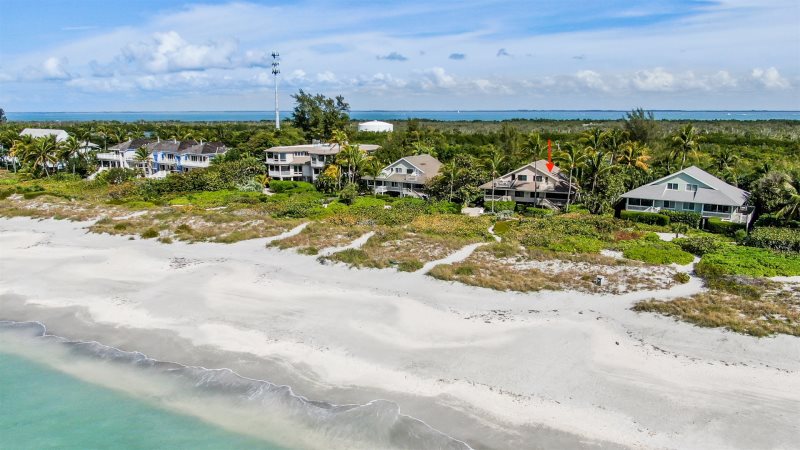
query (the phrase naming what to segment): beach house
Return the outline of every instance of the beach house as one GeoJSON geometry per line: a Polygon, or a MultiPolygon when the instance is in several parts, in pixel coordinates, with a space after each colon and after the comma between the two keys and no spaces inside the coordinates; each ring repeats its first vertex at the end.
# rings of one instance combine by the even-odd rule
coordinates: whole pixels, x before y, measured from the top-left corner
{"type": "Polygon", "coordinates": [[[747,224],[751,221],[754,208],[748,205],[750,193],[729,184],[695,166],[692,166],[632,190],[622,195],[625,210],[656,213],[662,210],[693,212],[700,214],[702,218],[718,218],[724,221],[747,224]]]}
{"type": "Polygon", "coordinates": [[[68,139],[69,135],[65,130],[57,129],[26,128],[19,133],[19,136],[29,136],[34,139],[44,137],[50,136],[54,136],[57,142],[63,142],[68,139]]]}
{"type": "Polygon", "coordinates": [[[171,172],[185,172],[195,169],[208,167],[212,159],[225,153],[227,149],[225,145],[219,142],[199,142],[191,140],[184,141],[137,138],[114,145],[105,152],[97,153],[96,157],[100,166],[101,170],[109,168],[137,168],[142,164],[137,161],[136,153],[139,148],[145,148],[150,155],[150,160],[148,176],[162,177],[171,172]]]}
{"type": "Polygon", "coordinates": [[[528,164],[480,186],[484,191],[484,201],[513,201],[538,206],[553,208],[558,208],[566,204],[568,198],[575,199],[579,192],[579,187],[575,184],[570,185],[569,178],[555,165],[551,171],[547,169],[547,160],[539,160],[528,164]]]}
{"type": "Polygon", "coordinates": [[[378,194],[385,194],[423,198],[427,196],[425,189],[426,184],[440,172],[442,163],[430,155],[422,154],[402,158],[383,168],[378,177],[363,176],[362,180],[378,194]]]}
{"type": "MultiPolygon", "coordinates": [[[[272,147],[266,150],[266,163],[269,177],[273,179],[284,180],[314,182],[319,176],[327,165],[334,162],[337,154],[341,151],[339,144],[332,144],[315,142],[311,144],[272,147]]],[[[378,150],[379,145],[361,144],[359,148],[367,152],[378,150]]]]}

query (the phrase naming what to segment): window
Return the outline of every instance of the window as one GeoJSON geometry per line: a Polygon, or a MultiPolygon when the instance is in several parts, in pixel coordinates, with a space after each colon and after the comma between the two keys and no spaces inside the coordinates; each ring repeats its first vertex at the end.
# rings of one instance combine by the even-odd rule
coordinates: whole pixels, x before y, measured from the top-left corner
{"type": "Polygon", "coordinates": [[[683,210],[694,210],[695,208],[695,203],[688,202],[684,202],[683,205],[683,210]]]}
{"type": "MultiPolygon", "coordinates": [[[[527,175],[518,175],[517,178],[517,180],[522,181],[527,181],[527,175]]],[[[515,175],[512,175],[512,180],[514,176],[515,175]]]]}
{"type": "Polygon", "coordinates": [[[414,173],[414,169],[409,168],[407,169],[406,170],[406,174],[412,174],[414,173]]]}
{"type": "Polygon", "coordinates": [[[667,183],[667,189],[670,190],[678,190],[678,184],[676,183],[667,183]]]}
{"type": "Polygon", "coordinates": [[[649,199],[628,198],[628,205],[631,206],[643,206],[648,207],[653,206],[653,200],[649,199]]]}
{"type": "Polygon", "coordinates": [[[667,209],[675,209],[675,205],[676,206],[674,201],[664,201],[663,203],[663,207],[667,209]]]}
{"type": "Polygon", "coordinates": [[[542,182],[543,180],[543,176],[535,176],[535,182],[542,182]]]}
{"type": "Polygon", "coordinates": [[[397,167],[394,169],[395,173],[402,173],[402,169],[401,167],[397,167]]]}
{"type": "Polygon", "coordinates": [[[524,191],[515,191],[515,197],[523,198],[525,195],[524,191]]]}
{"type": "Polygon", "coordinates": [[[730,213],[731,211],[731,207],[727,205],[722,205],[704,204],[703,207],[703,211],[709,212],[726,213],[730,213]]]}
{"type": "Polygon", "coordinates": [[[687,184],[686,187],[686,191],[691,191],[696,192],[698,188],[698,185],[694,184],[687,184]]]}
{"type": "Polygon", "coordinates": [[[277,156],[279,161],[284,162],[287,160],[287,154],[283,153],[279,153],[277,156]]]}

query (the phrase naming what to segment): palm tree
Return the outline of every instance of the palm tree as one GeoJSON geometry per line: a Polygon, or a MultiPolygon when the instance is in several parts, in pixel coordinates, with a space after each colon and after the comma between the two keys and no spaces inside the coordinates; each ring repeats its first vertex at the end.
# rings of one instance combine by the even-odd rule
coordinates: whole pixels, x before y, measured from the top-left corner
{"type": "Polygon", "coordinates": [[[373,194],[376,195],[377,182],[377,178],[381,173],[383,169],[383,165],[378,160],[373,157],[366,158],[362,168],[363,173],[368,177],[372,178],[373,182],[373,194]]]}
{"type": "Polygon", "coordinates": [[[504,156],[499,152],[492,147],[490,157],[487,161],[488,167],[490,169],[492,178],[492,197],[491,212],[494,213],[495,211],[495,185],[498,172],[504,161],[504,156]]]}
{"type": "Polygon", "coordinates": [[[58,146],[54,135],[47,136],[34,139],[33,145],[29,147],[25,153],[26,160],[35,168],[40,166],[44,171],[46,177],[49,177],[48,165],[52,164],[56,162],[56,151],[58,146]]]}
{"type": "MultiPolygon", "coordinates": [[[[75,136],[70,135],[67,140],[63,142],[58,146],[57,157],[59,160],[64,161],[65,165],[69,165],[69,161],[75,157],[79,156],[79,151],[81,144],[75,136]]],[[[75,174],[76,164],[72,164],[72,171],[73,175],[75,174]]]]}
{"type": "Polygon", "coordinates": [[[15,174],[17,171],[17,162],[22,162],[25,158],[28,151],[33,145],[33,140],[29,135],[25,135],[18,139],[14,140],[13,144],[10,150],[9,155],[12,161],[14,172],[15,174]]]}
{"type": "Polygon", "coordinates": [[[637,177],[637,173],[650,171],[648,161],[651,159],[648,146],[638,141],[628,141],[622,148],[622,153],[619,157],[619,161],[625,169],[629,176],[629,188],[636,184],[637,177]]]}
{"type": "Polygon", "coordinates": [[[565,150],[560,152],[557,158],[558,158],[562,165],[569,168],[569,181],[568,196],[565,209],[568,213],[571,198],[573,183],[573,176],[574,172],[583,162],[585,156],[576,145],[568,144],[565,150]]]}
{"type": "Polygon", "coordinates": [[[740,157],[731,149],[727,147],[724,147],[719,150],[713,154],[714,164],[718,172],[723,172],[727,169],[731,169],[734,168],[740,157]]]}
{"type": "Polygon", "coordinates": [[[608,164],[608,162],[603,151],[586,151],[584,158],[584,166],[587,170],[591,179],[591,186],[590,191],[594,194],[596,187],[599,176],[611,169],[612,166],[608,164]]]}
{"type": "Polygon", "coordinates": [[[455,179],[459,176],[462,171],[460,166],[454,161],[450,161],[444,165],[443,169],[443,173],[448,177],[449,181],[449,190],[448,201],[452,202],[453,193],[454,187],[454,183],[455,179]]]}
{"type": "Polygon", "coordinates": [[[628,140],[628,133],[621,129],[615,128],[606,132],[606,136],[604,144],[607,151],[610,153],[609,158],[609,164],[615,164],[617,155],[622,151],[623,146],[628,140]]]}
{"type": "Polygon", "coordinates": [[[270,181],[270,177],[267,174],[263,173],[262,174],[258,174],[253,177],[253,180],[260,184],[262,187],[262,192],[267,189],[267,185],[268,186],[270,181]]]}
{"type": "Polygon", "coordinates": [[[684,168],[688,155],[696,155],[700,140],[700,136],[698,135],[697,130],[690,124],[688,124],[681,128],[676,135],[672,137],[673,153],[676,158],[681,157],[681,164],[680,171],[684,168]]]}
{"type": "Polygon", "coordinates": [[[786,205],[778,211],[777,215],[787,220],[800,220],[800,194],[795,190],[791,195],[786,205]]]}
{"type": "Polygon", "coordinates": [[[138,165],[143,168],[145,176],[149,175],[150,169],[151,154],[149,150],[146,146],[140,146],[136,151],[134,157],[135,161],[137,161],[138,165]]]}

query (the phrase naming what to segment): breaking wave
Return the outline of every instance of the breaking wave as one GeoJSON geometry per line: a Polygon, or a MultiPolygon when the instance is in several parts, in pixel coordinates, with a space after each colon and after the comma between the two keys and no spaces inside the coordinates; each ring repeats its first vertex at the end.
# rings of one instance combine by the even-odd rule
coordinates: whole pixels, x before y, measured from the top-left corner
{"type": "MultiPolygon", "coordinates": [[[[93,370],[100,371],[98,363],[118,374],[124,372],[131,376],[155,376],[156,380],[149,379],[137,389],[131,389],[188,413],[252,435],[265,434],[283,444],[330,448],[441,449],[470,449],[469,445],[437,430],[420,420],[400,413],[398,404],[385,400],[374,400],[364,404],[351,404],[339,405],[327,402],[310,400],[293,392],[292,387],[244,377],[229,369],[211,369],[152,359],[139,352],[128,352],[93,341],[75,341],[48,334],[44,323],[0,321],[0,339],[10,333],[34,343],[49,343],[74,361],[88,361],[93,370]],[[155,394],[142,387],[152,385],[154,380],[159,386],[155,394]],[[213,415],[199,409],[215,410],[213,415]]],[[[116,383],[132,383],[128,376],[118,376],[109,387],[127,390],[130,386],[117,386],[116,383]]]]}

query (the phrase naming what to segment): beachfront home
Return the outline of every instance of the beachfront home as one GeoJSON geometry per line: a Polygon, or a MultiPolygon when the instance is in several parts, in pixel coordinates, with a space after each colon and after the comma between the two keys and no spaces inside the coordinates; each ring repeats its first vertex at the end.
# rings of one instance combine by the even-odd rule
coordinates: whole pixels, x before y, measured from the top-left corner
{"type": "Polygon", "coordinates": [[[733,186],[694,166],[687,168],[637,188],[622,195],[624,202],[624,209],[631,211],[648,212],[656,213],[662,210],[693,212],[699,213],[704,218],[719,218],[724,221],[748,224],[752,218],[753,208],[747,205],[750,193],[733,186]]]}
{"type": "Polygon", "coordinates": [[[362,179],[378,194],[385,194],[416,197],[427,197],[425,190],[426,184],[439,173],[442,163],[435,158],[426,154],[403,157],[402,158],[385,167],[377,177],[363,176],[362,179]]]}
{"type": "MultiPolygon", "coordinates": [[[[280,180],[315,182],[327,164],[333,163],[340,150],[340,145],[315,142],[311,144],[272,147],[266,150],[266,161],[269,177],[280,180]]],[[[379,145],[363,144],[358,147],[368,153],[378,149],[379,145]]]]}
{"type": "Polygon", "coordinates": [[[184,172],[199,168],[204,168],[209,166],[212,159],[228,151],[224,144],[217,142],[198,142],[191,140],[184,141],[137,138],[117,144],[109,148],[107,152],[97,153],[96,157],[102,170],[109,168],[138,168],[141,164],[136,159],[136,153],[138,149],[144,147],[150,153],[149,176],[162,177],[171,172],[184,172]]]}
{"type": "Polygon", "coordinates": [[[548,170],[546,160],[539,160],[528,164],[480,186],[484,191],[484,201],[510,201],[551,208],[557,208],[566,204],[568,196],[571,196],[573,202],[579,191],[578,186],[573,183],[571,187],[567,175],[563,174],[557,166],[553,167],[552,171],[548,170]]]}
{"type": "Polygon", "coordinates": [[[34,139],[49,136],[55,136],[56,142],[62,142],[68,140],[69,134],[65,130],[57,129],[24,128],[20,133],[19,136],[29,136],[34,139]]]}

